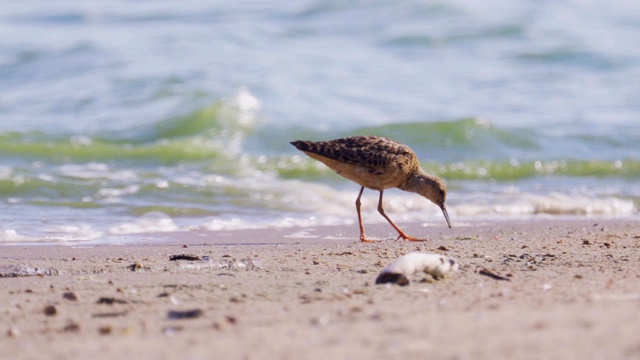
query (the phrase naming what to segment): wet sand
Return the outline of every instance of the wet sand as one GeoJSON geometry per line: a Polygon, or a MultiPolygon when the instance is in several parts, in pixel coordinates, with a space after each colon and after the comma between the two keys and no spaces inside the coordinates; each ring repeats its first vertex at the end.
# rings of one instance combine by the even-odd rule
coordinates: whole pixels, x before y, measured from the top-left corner
{"type": "MultiPolygon", "coordinates": [[[[441,226],[401,225],[410,234],[431,239],[422,243],[387,240],[377,243],[357,243],[357,226],[175,233],[127,237],[128,245],[92,246],[0,246],[0,329],[1,359],[78,359],[99,358],[168,359],[640,359],[640,220],[540,220],[456,224],[452,230],[441,226]],[[399,256],[415,250],[439,253],[459,259],[460,271],[438,282],[419,274],[411,275],[409,286],[374,285],[378,272],[399,256]]],[[[367,225],[370,237],[392,236],[387,224],[367,225]]]]}

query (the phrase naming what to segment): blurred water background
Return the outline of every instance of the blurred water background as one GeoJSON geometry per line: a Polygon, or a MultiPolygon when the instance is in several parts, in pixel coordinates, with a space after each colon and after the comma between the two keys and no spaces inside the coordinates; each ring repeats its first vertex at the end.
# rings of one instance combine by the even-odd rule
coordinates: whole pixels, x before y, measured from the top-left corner
{"type": "MultiPolygon", "coordinates": [[[[323,140],[356,134],[384,135],[406,143],[417,152],[425,169],[444,178],[449,188],[448,207],[454,224],[468,220],[569,216],[635,217],[640,198],[640,2],[627,1],[423,0],[375,1],[356,0],[246,1],[0,1],[0,243],[116,242],[136,233],[200,229],[266,228],[297,225],[352,224],[357,221],[354,204],[359,187],[294,149],[288,142],[295,139],[323,140]]],[[[441,211],[421,197],[396,190],[385,192],[385,209],[396,222],[417,221],[444,227],[441,211]]],[[[365,222],[383,222],[375,209],[377,193],[365,191],[365,222]]]]}

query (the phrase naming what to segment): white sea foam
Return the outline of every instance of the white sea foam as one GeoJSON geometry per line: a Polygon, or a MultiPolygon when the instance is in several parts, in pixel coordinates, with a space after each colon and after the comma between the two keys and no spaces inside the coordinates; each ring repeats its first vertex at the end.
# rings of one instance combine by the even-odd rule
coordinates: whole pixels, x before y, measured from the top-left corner
{"type": "Polygon", "coordinates": [[[517,197],[502,198],[498,196],[494,199],[488,199],[484,202],[474,203],[457,203],[448,207],[453,214],[464,217],[485,216],[497,215],[504,216],[518,216],[542,214],[576,216],[627,216],[636,214],[638,211],[633,201],[628,199],[622,199],[615,197],[599,197],[571,196],[555,193],[547,195],[532,195],[522,194],[517,197]]]}
{"type": "Polygon", "coordinates": [[[58,243],[65,243],[84,242],[90,240],[94,240],[102,237],[104,233],[102,231],[96,230],[91,224],[64,224],[62,225],[53,225],[44,229],[45,237],[48,241],[58,243]]]}
{"type": "Polygon", "coordinates": [[[114,170],[104,163],[91,162],[84,164],[69,164],[61,165],[58,170],[60,175],[80,179],[106,179],[124,181],[138,181],[138,175],[135,171],[127,170],[114,170]]]}
{"type": "Polygon", "coordinates": [[[128,222],[113,226],[109,228],[108,233],[120,235],[127,234],[162,232],[169,232],[181,230],[168,215],[160,212],[151,212],[139,217],[135,222],[128,222]]]}

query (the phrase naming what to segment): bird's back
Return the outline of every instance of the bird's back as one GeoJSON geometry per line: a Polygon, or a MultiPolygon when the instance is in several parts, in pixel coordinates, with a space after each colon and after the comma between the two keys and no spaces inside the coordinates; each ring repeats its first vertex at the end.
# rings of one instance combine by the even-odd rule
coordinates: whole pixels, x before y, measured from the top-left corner
{"type": "Polygon", "coordinates": [[[383,189],[398,186],[406,181],[407,177],[416,172],[419,166],[415,153],[407,146],[387,138],[372,136],[354,136],[334,140],[317,142],[297,140],[290,143],[311,157],[322,162],[334,170],[339,174],[366,187],[376,189],[383,189]]]}

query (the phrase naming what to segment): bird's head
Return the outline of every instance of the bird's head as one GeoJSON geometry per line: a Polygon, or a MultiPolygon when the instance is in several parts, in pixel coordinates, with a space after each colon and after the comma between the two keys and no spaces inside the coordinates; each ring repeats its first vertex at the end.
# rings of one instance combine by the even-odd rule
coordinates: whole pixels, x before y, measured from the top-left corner
{"type": "Polygon", "coordinates": [[[451,229],[451,224],[445,204],[447,191],[446,186],[443,180],[435,176],[429,174],[420,169],[418,174],[408,180],[404,190],[405,190],[417,193],[423,196],[441,208],[448,225],[451,229]]]}

